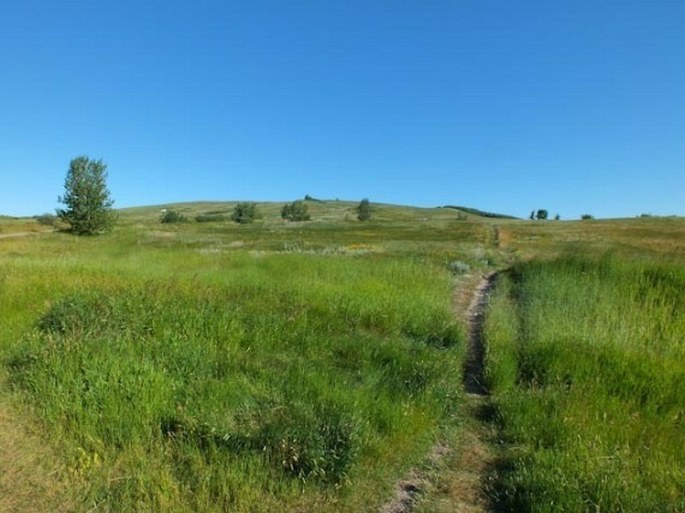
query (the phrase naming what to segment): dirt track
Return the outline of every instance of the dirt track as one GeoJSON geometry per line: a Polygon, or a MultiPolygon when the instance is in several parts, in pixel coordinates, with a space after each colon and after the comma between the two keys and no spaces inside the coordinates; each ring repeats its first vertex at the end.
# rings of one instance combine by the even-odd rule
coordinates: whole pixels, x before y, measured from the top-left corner
{"type": "Polygon", "coordinates": [[[493,286],[497,274],[493,272],[483,276],[474,293],[468,309],[467,314],[469,332],[468,351],[465,363],[463,380],[465,389],[467,393],[479,395],[488,395],[487,387],[485,382],[484,369],[485,345],[483,334],[484,315],[489,293],[493,286]]]}
{"type": "MultiPolygon", "coordinates": [[[[431,511],[440,512],[488,513],[492,507],[486,493],[488,476],[495,461],[494,452],[486,440],[492,438],[491,427],[480,421],[481,413],[488,405],[489,398],[484,376],[484,364],[485,348],[483,334],[484,315],[489,293],[496,279],[496,273],[492,272],[481,277],[472,291],[465,318],[468,326],[468,351],[463,370],[463,383],[467,396],[466,407],[469,417],[461,437],[453,449],[440,443],[436,445],[427,459],[427,463],[422,470],[412,469],[405,478],[398,482],[392,499],[382,507],[381,513],[412,513],[419,500],[424,498],[431,503],[431,511]]],[[[457,315],[464,318],[464,312],[459,303],[467,304],[463,301],[457,301],[457,315]]]]}
{"type": "Polygon", "coordinates": [[[0,233],[0,239],[10,238],[23,237],[33,235],[40,235],[46,233],[54,233],[51,231],[45,231],[41,232],[21,232],[5,233],[0,233]]]}

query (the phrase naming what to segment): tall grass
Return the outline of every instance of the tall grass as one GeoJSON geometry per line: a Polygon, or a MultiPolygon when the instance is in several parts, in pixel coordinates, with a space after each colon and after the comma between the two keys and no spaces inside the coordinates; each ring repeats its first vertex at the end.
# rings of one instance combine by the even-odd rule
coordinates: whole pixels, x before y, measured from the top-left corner
{"type": "Polygon", "coordinates": [[[53,256],[34,253],[1,261],[3,314],[14,321],[2,327],[2,352],[10,383],[36,414],[64,462],[65,475],[87,492],[78,498],[83,509],[97,507],[99,511],[347,511],[370,510],[385,499],[393,480],[419,461],[441,431],[457,423],[460,388],[458,372],[463,348],[461,331],[454,322],[449,303],[451,279],[447,269],[417,260],[289,253],[201,253],[196,247],[104,249],[101,241],[85,241],[76,248],[56,248],[53,256]]]}
{"type": "Polygon", "coordinates": [[[502,509],[510,511],[672,511],[685,511],[685,374],[682,367],[685,360],[685,274],[681,266],[630,262],[607,257],[601,259],[577,257],[521,264],[502,276],[490,306],[486,324],[488,374],[504,435],[511,447],[507,456],[512,469],[503,476],[499,498],[502,509]]]}

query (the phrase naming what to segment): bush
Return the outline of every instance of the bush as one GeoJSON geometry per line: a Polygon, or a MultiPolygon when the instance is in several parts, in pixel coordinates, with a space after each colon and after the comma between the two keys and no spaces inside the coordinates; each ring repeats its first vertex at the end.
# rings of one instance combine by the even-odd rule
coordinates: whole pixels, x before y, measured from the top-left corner
{"type": "Polygon", "coordinates": [[[187,222],[187,218],[183,215],[175,211],[167,209],[163,211],[159,221],[164,224],[178,223],[182,223],[187,222]]]}
{"type": "Polygon", "coordinates": [[[359,221],[368,221],[371,217],[371,206],[369,200],[365,198],[366,199],[362,199],[356,208],[356,211],[358,215],[357,217],[359,221]]]}
{"type": "Polygon", "coordinates": [[[305,201],[308,201],[320,203],[324,203],[325,201],[321,199],[316,198],[308,194],[306,194],[304,198],[305,201]]]}
{"type": "Polygon", "coordinates": [[[308,212],[308,208],[305,202],[301,200],[297,200],[293,202],[285,205],[284,205],[281,211],[281,217],[286,220],[297,222],[303,221],[307,221],[311,219],[311,217],[308,212]]]}
{"type": "Polygon", "coordinates": [[[241,202],[236,205],[232,214],[231,217],[232,220],[237,223],[244,224],[252,223],[257,217],[257,211],[256,204],[247,202],[241,202]]]}
{"type": "Polygon", "coordinates": [[[54,226],[57,221],[57,216],[50,214],[46,213],[46,214],[39,215],[34,217],[39,224],[49,226],[54,226]]]}
{"type": "Polygon", "coordinates": [[[219,214],[201,214],[195,217],[196,222],[200,223],[209,222],[222,222],[228,219],[226,216],[219,214]]]}

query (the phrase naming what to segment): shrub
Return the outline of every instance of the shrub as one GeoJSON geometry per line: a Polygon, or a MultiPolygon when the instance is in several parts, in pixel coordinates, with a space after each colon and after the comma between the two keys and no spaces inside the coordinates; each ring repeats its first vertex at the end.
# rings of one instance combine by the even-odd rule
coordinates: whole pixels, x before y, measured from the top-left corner
{"type": "Polygon", "coordinates": [[[320,203],[324,203],[325,201],[321,199],[316,198],[308,194],[306,194],[304,198],[305,201],[308,201],[320,203]]]}
{"type": "Polygon", "coordinates": [[[307,221],[311,219],[311,217],[308,212],[308,208],[305,202],[301,200],[297,200],[293,202],[285,205],[284,205],[281,211],[281,217],[287,220],[297,222],[303,221],[307,221]]]}
{"type": "Polygon", "coordinates": [[[252,223],[257,217],[257,211],[256,204],[247,202],[241,202],[236,205],[232,214],[231,217],[232,220],[237,223],[244,224],[252,223]]]}
{"type": "Polygon", "coordinates": [[[196,222],[200,223],[209,222],[222,222],[227,220],[226,216],[219,214],[201,214],[195,217],[196,222]]]}
{"type": "Polygon", "coordinates": [[[39,224],[49,226],[54,226],[57,221],[57,217],[52,214],[47,213],[40,215],[34,217],[39,224]]]}
{"type": "Polygon", "coordinates": [[[368,199],[364,198],[360,202],[356,207],[357,217],[359,221],[368,221],[371,217],[371,207],[370,203],[368,199]]]}
{"type": "Polygon", "coordinates": [[[176,211],[167,209],[163,211],[160,218],[160,222],[164,224],[179,223],[187,222],[187,218],[183,215],[176,211]]]}

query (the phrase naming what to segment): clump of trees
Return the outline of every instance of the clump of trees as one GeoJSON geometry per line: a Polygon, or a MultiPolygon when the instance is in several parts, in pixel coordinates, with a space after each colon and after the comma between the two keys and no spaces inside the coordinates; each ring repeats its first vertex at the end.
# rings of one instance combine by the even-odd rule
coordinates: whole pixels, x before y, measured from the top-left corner
{"type": "Polygon", "coordinates": [[[312,218],[308,212],[308,208],[306,204],[303,200],[297,200],[291,203],[285,204],[281,210],[281,217],[286,220],[295,222],[306,221],[310,220],[312,218]]]}
{"type": "Polygon", "coordinates": [[[58,218],[68,224],[72,233],[79,235],[93,235],[107,232],[112,229],[116,221],[117,217],[112,208],[113,202],[106,184],[107,177],[106,166],[102,160],[93,160],[86,156],[80,156],[71,160],[64,184],[65,191],[63,196],[58,197],[58,202],[64,204],[65,208],[56,210],[58,218]]]}
{"type": "Polygon", "coordinates": [[[357,213],[357,219],[360,221],[366,221],[370,220],[371,216],[371,205],[368,199],[364,197],[360,202],[355,209],[357,213]]]}
{"type": "Polygon", "coordinates": [[[255,203],[243,202],[237,204],[234,208],[231,218],[234,222],[241,224],[245,224],[252,223],[258,216],[257,208],[255,203]]]}
{"type": "Polygon", "coordinates": [[[549,214],[548,210],[544,209],[538,209],[537,211],[533,210],[530,215],[528,219],[535,220],[544,220],[548,219],[549,214]]]}
{"type": "Polygon", "coordinates": [[[590,214],[582,214],[581,216],[581,220],[590,220],[594,219],[594,216],[590,214]]]}

